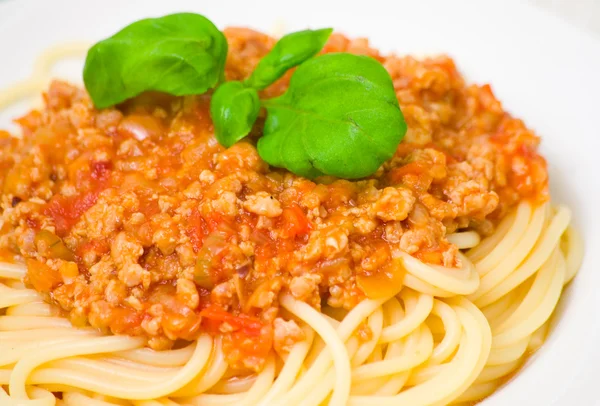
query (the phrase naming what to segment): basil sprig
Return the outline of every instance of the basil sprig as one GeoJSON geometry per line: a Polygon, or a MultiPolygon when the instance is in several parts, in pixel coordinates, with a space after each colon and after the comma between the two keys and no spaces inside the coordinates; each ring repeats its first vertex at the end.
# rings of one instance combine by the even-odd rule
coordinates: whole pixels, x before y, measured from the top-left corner
{"type": "Polygon", "coordinates": [[[300,65],[292,77],[287,91],[282,96],[264,101],[268,113],[263,136],[258,142],[258,152],[265,161],[274,166],[284,167],[299,175],[311,178],[321,175],[329,175],[348,179],[365,177],[375,172],[383,162],[391,158],[406,131],[406,127],[389,74],[381,64],[373,58],[343,53],[334,53],[320,56],[300,65]]]}
{"type": "Polygon", "coordinates": [[[326,30],[308,30],[284,36],[260,62],[246,82],[227,82],[218,88],[211,102],[211,114],[215,127],[215,135],[221,144],[228,147],[246,136],[251,130],[258,113],[256,104],[248,101],[251,94],[271,84],[292,67],[300,65],[292,76],[287,90],[282,96],[261,101],[267,112],[262,138],[258,140],[258,153],[269,165],[285,168],[296,174],[310,178],[326,175],[349,179],[366,177],[375,172],[383,162],[391,158],[407,129],[390,76],[383,66],[373,58],[343,53],[335,53],[314,57],[324,45],[331,32],[326,30]],[[230,93],[227,99],[221,95],[230,93]]]}
{"type": "Polygon", "coordinates": [[[83,74],[85,86],[96,107],[101,108],[109,107],[146,91],[159,91],[179,96],[186,95],[201,94],[214,87],[222,77],[228,48],[225,36],[211,21],[201,15],[190,13],[179,13],[157,18],[145,19],[132,23],[111,37],[97,43],[88,51],[83,74]]]}
{"type": "Polygon", "coordinates": [[[211,99],[210,112],[217,140],[224,146],[229,147],[249,134],[256,121],[261,107],[267,112],[263,133],[257,144],[259,155],[271,165],[285,168],[299,175],[311,178],[327,175],[351,179],[369,176],[377,170],[384,161],[391,158],[406,132],[406,125],[398,103],[390,76],[379,62],[369,57],[338,53],[317,56],[333,30],[329,29],[299,31],[282,37],[245,81],[222,82],[228,45],[223,34],[206,18],[196,14],[182,13],[135,22],[111,37],[94,45],[88,53],[84,70],[84,83],[96,107],[103,108],[116,104],[150,89],[176,95],[202,94],[218,85],[211,99]],[[298,67],[292,76],[287,91],[279,97],[260,101],[258,92],[269,86],[293,67],[298,67]]]}
{"type": "Polygon", "coordinates": [[[251,130],[257,118],[261,106],[257,90],[246,86],[242,82],[236,81],[232,81],[224,83],[218,87],[212,97],[210,107],[210,112],[215,128],[215,135],[218,141],[225,147],[229,147],[247,135],[251,130]]]}
{"type": "Polygon", "coordinates": [[[249,78],[243,82],[227,82],[218,87],[211,101],[211,115],[215,128],[215,135],[220,144],[228,147],[246,136],[251,130],[260,109],[257,90],[261,90],[273,83],[286,73],[290,69],[299,65],[315,55],[322,49],[333,30],[328,28],[317,30],[305,30],[288,34],[282,37],[259,63],[249,78]]]}
{"type": "Polygon", "coordinates": [[[292,33],[285,35],[276,43],[268,54],[260,61],[250,77],[246,80],[246,84],[251,87],[262,90],[267,87],[281,77],[290,69],[301,64],[308,59],[314,56],[322,49],[333,30],[329,28],[317,30],[305,30],[292,33]]]}

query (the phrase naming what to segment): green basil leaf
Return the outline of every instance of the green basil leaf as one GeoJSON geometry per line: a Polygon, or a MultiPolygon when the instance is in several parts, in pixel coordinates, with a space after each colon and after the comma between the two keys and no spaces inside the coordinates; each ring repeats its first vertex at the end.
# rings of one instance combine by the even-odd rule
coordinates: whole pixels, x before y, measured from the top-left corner
{"type": "Polygon", "coordinates": [[[200,15],[191,13],[180,13],[157,18],[144,19],[131,24],[111,37],[95,44],[88,52],[84,69],[84,83],[96,107],[103,108],[119,103],[143,92],[152,90],[178,95],[202,94],[217,84],[223,74],[227,51],[227,42],[225,37],[210,20],[200,15]]]}
{"type": "Polygon", "coordinates": [[[300,64],[317,54],[324,46],[332,32],[331,28],[315,30],[305,30],[292,33],[285,35],[278,41],[267,55],[262,59],[246,82],[248,85],[257,89],[264,89],[285,74],[287,70],[300,64]]]}
{"type": "Polygon", "coordinates": [[[398,103],[390,75],[380,63],[369,57],[339,53],[319,56],[300,65],[292,77],[287,92],[281,96],[264,102],[268,112],[263,136],[258,142],[258,151],[262,158],[271,165],[285,168],[299,175],[311,178],[324,174],[349,179],[365,177],[375,172],[383,162],[392,157],[404,135],[407,127],[398,103]]]}
{"type": "Polygon", "coordinates": [[[224,146],[229,147],[247,135],[251,130],[260,110],[260,102],[257,90],[247,87],[239,81],[231,81],[220,85],[212,96],[210,107],[211,116],[215,129],[215,135],[220,144],[224,146]]]}

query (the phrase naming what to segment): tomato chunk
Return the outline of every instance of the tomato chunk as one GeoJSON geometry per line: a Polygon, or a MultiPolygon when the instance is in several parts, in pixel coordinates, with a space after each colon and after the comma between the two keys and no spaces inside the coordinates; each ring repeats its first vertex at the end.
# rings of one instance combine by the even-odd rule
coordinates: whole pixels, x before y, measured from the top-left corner
{"type": "Polygon", "coordinates": [[[53,196],[45,207],[44,214],[51,216],[54,220],[58,237],[64,237],[84,213],[95,204],[101,191],[107,188],[110,176],[112,163],[108,162],[91,162],[89,166],[89,172],[85,172],[85,176],[89,179],[91,187],[88,191],[82,192],[77,195],[71,196],[63,196],[59,194],[53,196]]]}
{"type": "Polygon", "coordinates": [[[301,208],[298,205],[294,204],[289,207],[285,208],[282,213],[282,227],[285,234],[287,236],[290,238],[294,238],[299,235],[306,234],[310,229],[310,225],[308,219],[301,208]]]}
{"type": "Polygon", "coordinates": [[[65,236],[73,226],[86,211],[95,204],[98,198],[98,192],[90,192],[79,195],[66,197],[59,195],[52,196],[43,213],[52,217],[55,223],[57,235],[61,237],[65,236]]]}
{"type": "Polygon", "coordinates": [[[261,329],[263,328],[263,323],[259,320],[253,317],[243,314],[236,316],[226,311],[215,305],[211,305],[200,312],[200,315],[208,321],[205,324],[218,330],[221,324],[226,323],[233,328],[234,331],[241,331],[248,336],[258,337],[261,333],[261,329]]]}
{"type": "Polygon", "coordinates": [[[201,248],[204,240],[208,234],[208,228],[206,223],[197,209],[193,209],[191,214],[187,220],[188,224],[186,229],[186,233],[190,239],[194,252],[198,252],[201,248]]]}

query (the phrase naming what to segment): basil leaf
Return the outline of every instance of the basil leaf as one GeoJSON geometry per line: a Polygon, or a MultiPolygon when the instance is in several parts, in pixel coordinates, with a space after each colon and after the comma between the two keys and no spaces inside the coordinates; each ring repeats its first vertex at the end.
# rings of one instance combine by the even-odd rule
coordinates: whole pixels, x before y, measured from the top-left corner
{"type": "Polygon", "coordinates": [[[257,90],[245,86],[240,81],[231,81],[220,85],[215,92],[212,97],[210,105],[210,111],[215,129],[215,135],[220,144],[226,147],[229,147],[247,135],[250,131],[258,115],[260,108],[260,102],[257,90]]]}
{"type": "Polygon", "coordinates": [[[263,136],[258,142],[258,151],[262,158],[271,165],[285,168],[299,175],[311,178],[324,174],[348,179],[365,177],[375,172],[383,162],[392,157],[407,128],[389,74],[380,63],[369,57],[339,53],[319,56],[302,64],[292,76],[287,92],[281,96],[264,102],[268,112],[263,136]]]}
{"type": "Polygon", "coordinates": [[[202,94],[216,85],[223,74],[227,51],[227,42],[224,36],[211,21],[201,15],[190,13],[180,13],[157,18],[144,19],[131,24],[111,37],[97,43],[88,51],[83,74],[86,88],[97,108],[105,108],[147,91],[153,90],[178,95],[202,94]]]}
{"type": "Polygon", "coordinates": [[[287,70],[300,64],[317,54],[324,46],[332,32],[331,28],[300,31],[288,34],[284,36],[278,41],[267,55],[262,59],[246,82],[250,86],[260,90],[265,88],[284,75],[287,70]]]}

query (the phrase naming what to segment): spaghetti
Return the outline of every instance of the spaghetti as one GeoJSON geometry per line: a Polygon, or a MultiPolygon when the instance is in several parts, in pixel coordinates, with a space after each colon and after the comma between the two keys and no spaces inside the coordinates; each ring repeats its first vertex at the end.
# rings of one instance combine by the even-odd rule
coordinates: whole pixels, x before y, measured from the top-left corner
{"type": "MultiPolygon", "coordinates": [[[[583,245],[576,231],[570,226],[571,214],[567,207],[521,199],[486,238],[478,231],[457,231],[447,235],[448,242],[459,249],[454,266],[425,260],[396,247],[391,250],[392,263],[406,271],[402,283],[385,290],[381,298],[362,298],[347,312],[326,304],[319,310],[287,291],[278,296],[281,317],[298,322],[304,336],[285,351],[270,351],[257,372],[242,374],[228,363],[222,336],[202,332],[187,344],[160,351],[150,349],[144,336],[108,335],[90,327],[74,328],[43,295],[25,285],[28,269],[20,263],[0,263],[0,404],[5,405],[48,405],[83,406],[134,405],[139,406],[216,405],[417,405],[471,404],[493,393],[544,342],[552,315],[564,286],[575,276],[583,257],[583,245]]],[[[1,95],[0,108],[26,96],[46,83],[53,62],[80,49],[76,47],[48,54],[39,64],[32,79],[1,95]]]]}
{"type": "Polygon", "coordinates": [[[61,392],[63,405],[102,405],[123,404],[124,399],[135,405],[225,405],[319,404],[327,400],[336,405],[421,405],[471,402],[488,396],[543,342],[550,318],[564,286],[576,272],[582,260],[582,245],[576,232],[569,226],[570,212],[564,207],[551,208],[548,204],[536,208],[523,202],[499,227],[499,231],[468,250],[463,260],[467,270],[442,269],[411,260],[406,261],[407,286],[386,299],[363,301],[340,320],[334,319],[287,295],[281,297],[281,304],[290,314],[303,321],[307,338],[295,345],[286,359],[270,357],[263,371],[244,380],[227,380],[227,368],[218,339],[203,335],[198,341],[180,349],[157,352],[144,348],[144,341],[135,337],[103,336],[94,330],[73,328],[61,318],[52,316],[51,306],[43,302],[38,294],[21,284],[26,271],[24,267],[5,263],[0,269],[2,306],[6,314],[0,318],[1,385],[6,385],[11,395],[0,392],[8,406],[31,398],[31,404],[55,405],[54,392],[61,392]],[[365,321],[374,333],[370,340],[359,344],[354,334],[365,321]],[[490,292],[501,292],[498,300],[490,303],[490,292]]]}

